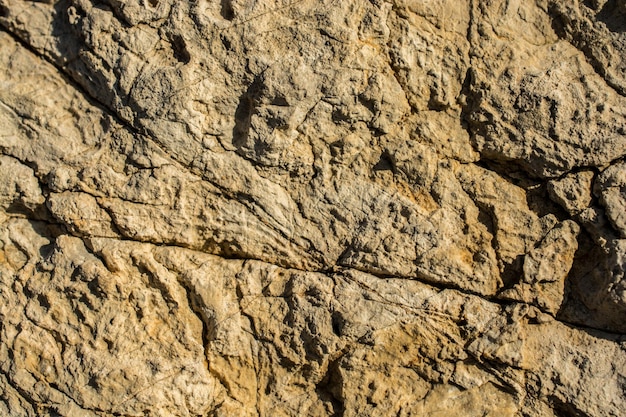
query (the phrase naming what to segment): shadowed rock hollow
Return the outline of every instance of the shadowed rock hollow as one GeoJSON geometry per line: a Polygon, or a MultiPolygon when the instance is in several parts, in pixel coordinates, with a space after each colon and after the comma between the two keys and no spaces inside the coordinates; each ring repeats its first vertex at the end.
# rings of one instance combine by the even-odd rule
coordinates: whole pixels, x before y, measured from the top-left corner
{"type": "Polygon", "coordinates": [[[10,416],[555,416],[620,416],[626,407],[626,6],[624,0],[561,1],[551,0],[383,1],[237,0],[178,2],[170,0],[0,0],[0,414],[10,416]]]}

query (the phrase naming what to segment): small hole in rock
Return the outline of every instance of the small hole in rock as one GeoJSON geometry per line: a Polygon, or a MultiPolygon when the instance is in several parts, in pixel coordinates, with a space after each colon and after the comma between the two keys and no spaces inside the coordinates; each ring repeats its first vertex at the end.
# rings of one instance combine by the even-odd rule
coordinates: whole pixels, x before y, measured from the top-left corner
{"type": "Polygon", "coordinates": [[[185,64],[189,63],[190,59],[190,55],[186,47],[186,44],[182,36],[178,35],[173,35],[171,39],[171,43],[174,55],[177,60],[185,64]]]}
{"type": "Polygon", "coordinates": [[[221,3],[221,9],[220,13],[224,19],[232,21],[234,19],[235,15],[231,0],[222,0],[221,3]]]}
{"type": "Polygon", "coordinates": [[[386,153],[382,153],[380,158],[376,165],[374,167],[374,171],[393,171],[394,169],[394,165],[391,156],[386,153]]]}

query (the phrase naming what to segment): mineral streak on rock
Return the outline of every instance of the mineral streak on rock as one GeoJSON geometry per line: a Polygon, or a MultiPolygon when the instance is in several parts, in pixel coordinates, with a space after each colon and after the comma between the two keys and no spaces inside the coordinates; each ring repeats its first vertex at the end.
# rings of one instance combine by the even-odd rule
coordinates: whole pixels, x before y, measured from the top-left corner
{"type": "Polygon", "coordinates": [[[547,0],[389,1],[235,0],[180,2],[169,0],[0,0],[0,416],[553,416],[621,416],[626,408],[626,3],[622,0],[559,1],[547,0]]]}

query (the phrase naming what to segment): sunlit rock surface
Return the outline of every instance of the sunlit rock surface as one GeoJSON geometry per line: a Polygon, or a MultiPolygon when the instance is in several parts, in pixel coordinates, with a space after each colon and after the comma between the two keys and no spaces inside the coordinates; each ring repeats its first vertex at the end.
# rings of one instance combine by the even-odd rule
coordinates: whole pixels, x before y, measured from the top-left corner
{"type": "Polygon", "coordinates": [[[530,0],[328,1],[173,0],[36,1],[0,0],[0,414],[10,416],[598,416],[622,416],[626,405],[626,5],[623,0],[570,1],[530,0]]]}

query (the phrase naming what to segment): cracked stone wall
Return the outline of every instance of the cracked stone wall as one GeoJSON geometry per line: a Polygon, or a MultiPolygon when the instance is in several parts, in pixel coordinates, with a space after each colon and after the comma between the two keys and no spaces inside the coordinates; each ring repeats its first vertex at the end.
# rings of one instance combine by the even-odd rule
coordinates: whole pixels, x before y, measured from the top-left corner
{"type": "Polygon", "coordinates": [[[111,416],[621,416],[626,408],[626,2],[622,0],[395,0],[201,0],[182,2],[170,0],[0,0],[0,416],[111,416]]]}

